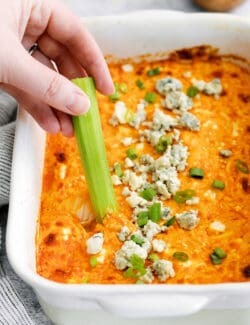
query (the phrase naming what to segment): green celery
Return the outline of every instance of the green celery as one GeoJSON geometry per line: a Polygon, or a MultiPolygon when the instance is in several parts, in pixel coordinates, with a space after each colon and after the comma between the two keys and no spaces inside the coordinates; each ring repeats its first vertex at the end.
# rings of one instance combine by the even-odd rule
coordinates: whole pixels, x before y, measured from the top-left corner
{"type": "Polygon", "coordinates": [[[100,119],[97,99],[96,96],[95,86],[93,78],[89,77],[85,78],[81,78],[73,79],[72,82],[80,88],[89,98],[91,105],[89,110],[86,114],[79,116],[72,116],[75,134],[77,141],[81,159],[84,169],[91,200],[94,212],[95,213],[97,222],[102,223],[103,219],[107,213],[117,212],[117,205],[109,169],[100,119]]]}

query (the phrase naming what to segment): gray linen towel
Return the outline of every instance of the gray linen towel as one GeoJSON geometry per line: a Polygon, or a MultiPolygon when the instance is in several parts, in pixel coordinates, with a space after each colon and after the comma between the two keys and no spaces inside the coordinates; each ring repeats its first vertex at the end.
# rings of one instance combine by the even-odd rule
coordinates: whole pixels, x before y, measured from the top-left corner
{"type": "Polygon", "coordinates": [[[9,195],[9,190],[12,154],[13,143],[14,139],[16,110],[17,104],[15,100],[0,89],[0,208],[0,291],[0,325],[33,325],[37,324],[42,325],[50,325],[52,324],[44,314],[32,290],[14,273],[7,260],[5,246],[5,236],[6,222],[8,210],[7,206],[3,207],[8,203],[9,195]]]}

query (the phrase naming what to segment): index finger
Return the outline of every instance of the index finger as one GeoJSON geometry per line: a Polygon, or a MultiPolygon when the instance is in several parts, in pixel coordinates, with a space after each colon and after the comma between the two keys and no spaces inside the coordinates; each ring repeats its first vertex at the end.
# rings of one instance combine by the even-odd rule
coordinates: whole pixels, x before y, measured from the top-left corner
{"type": "Polygon", "coordinates": [[[52,10],[51,13],[47,28],[47,33],[54,39],[66,46],[71,54],[75,57],[88,73],[90,75],[94,78],[98,90],[105,94],[113,94],[114,88],[111,76],[105,60],[101,51],[94,39],[83,25],[79,18],[72,13],[62,4],[56,1],[49,1],[52,10]]]}

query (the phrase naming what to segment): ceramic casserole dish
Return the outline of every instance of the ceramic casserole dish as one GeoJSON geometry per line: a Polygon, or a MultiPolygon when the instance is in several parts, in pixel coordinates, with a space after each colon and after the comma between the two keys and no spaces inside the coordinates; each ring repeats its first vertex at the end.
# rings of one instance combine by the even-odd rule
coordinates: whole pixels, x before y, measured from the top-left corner
{"type": "MultiPolygon", "coordinates": [[[[85,310],[102,308],[122,316],[135,317],[181,316],[194,313],[205,308],[250,308],[250,283],[230,283],[199,285],[108,285],[82,284],[62,284],[50,281],[38,275],[35,269],[35,237],[40,200],[45,143],[46,134],[22,108],[20,108],[17,123],[13,161],[10,202],[7,233],[7,252],[10,263],[18,275],[34,289],[40,302],[43,307],[59,308],[65,312],[80,312],[85,310]]],[[[148,11],[131,13],[126,15],[92,18],[85,19],[84,23],[94,36],[102,49],[104,55],[111,55],[117,58],[123,58],[152,53],[171,51],[206,44],[218,48],[221,54],[232,54],[250,61],[250,22],[242,18],[220,14],[187,14],[165,11],[148,11]]]]}

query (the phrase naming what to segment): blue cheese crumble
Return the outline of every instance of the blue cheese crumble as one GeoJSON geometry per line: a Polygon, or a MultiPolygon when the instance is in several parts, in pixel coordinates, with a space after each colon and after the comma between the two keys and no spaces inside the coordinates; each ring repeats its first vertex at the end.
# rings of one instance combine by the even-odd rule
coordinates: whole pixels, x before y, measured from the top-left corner
{"type": "Polygon", "coordinates": [[[148,254],[146,250],[142,247],[137,244],[133,241],[132,240],[128,240],[127,242],[126,240],[120,250],[118,250],[115,254],[115,260],[114,260],[116,268],[119,270],[123,270],[128,267],[132,265],[130,265],[130,260],[131,256],[135,254],[144,260],[146,259],[148,254]]]}
{"type": "Polygon", "coordinates": [[[184,112],[179,118],[178,121],[179,125],[186,129],[193,131],[199,131],[200,129],[200,122],[198,118],[192,114],[188,112],[184,112]]]}
{"type": "Polygon", "coordinates": [[[156,109],[153,117],[153,121],[152,128],[157,131],[169,131],[174,127],[178,125],[178,121],[174,118],[168,115],[164,114],[161,110],[157,109],[156,109]]]}
{"type": "Polygon", "coordinates": [[[146,269],[146,273],[138,279],[144,282],[145,283],[152,283],[154,279],[154,276],[152,271],[150,267],[147,267],[146,269]]]}
{"type": "Polygon", "coordinates": [[[164,103],[163,101],[163,106],[177,114],[181,114],[186,112],[186,111],[191,109],[193,105],[192,99],[189,97],[184,93],[179,91],[174,91],[176,92],[171,92],[167,94],[164,103]]]}
{"type": "Polygon", "coordinates": [[[164,281],[171,277],[173,277],[175,276],[175,272],[173,268],[173,263],[170,261],[164,259],[160,259],[160,260],[154,262],[152,267],[157,276],[160,281],[164,281]]]}
{"type": "Polygon", "coordinates": [[[180,227],[186,230],[191,230],[195,228],[198,224],[200,220],[198,216],[198,211],[196,210],[190,210],[179,214],[176,214],[175,217],[177,222],[180,227]]]}
{"type": "Polygon", "coordinates": [[[219,95],[222,93],[223,89],[220,79],[213,79],[213,80],[209,82],[205,82],[204,80],[200,80],[192,79],[192,85],[198,88],[199,91],[203,92],[208,95],[219,95]]]}
{"type": "Polygon", "coordinates": [[[167,248],[167,246],[164,240],[158,239],[153,239],[152,242],[152,246],[154,251],[157,252],[161,253],[162,252],[167,248]]]}
{"type": "Polygon", "coordinates": [[[95,234],[87,240],[86,245],[87,243],[87,253],[93,255],[91,254],[96,254],[101,252],[103,246],[104,240],[103,233],[97,233],[95,234]]]}
{"type": "Polygon", "coordinates": [[[175,91],[181,90],[182,88],[182,84],[178,79],[170,77],[167,77],[156,81],[156,89],[160,94],[165,95],[170,92],[175,91]]]}
{"type": "Polygon", "coordinates": [[[126,226],[123,226],[120,231],[117,235],[120,241],[125,241],[130,234],[131,233],[130,229],[126,226]]]}

